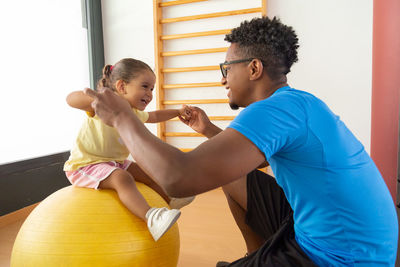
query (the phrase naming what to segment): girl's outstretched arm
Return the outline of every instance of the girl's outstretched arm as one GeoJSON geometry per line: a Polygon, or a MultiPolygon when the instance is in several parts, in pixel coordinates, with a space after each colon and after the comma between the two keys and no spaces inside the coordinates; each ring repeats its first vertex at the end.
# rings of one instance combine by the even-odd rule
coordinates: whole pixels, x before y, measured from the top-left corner
{"type": "Polygon", "coordinates": [[[178,109],[163,109],[165,110],[160,110],[149,112],[149,117],[146,123],[157,123],[159,122],[166,121],[175,117],[179,116],[179,114],[180,114],[178,109]]]}
{"type": "Polygon", "coordinates": [[[149,117],[146,123],[156,123],[166,121],[173,118],[178,116],[186,119],[190,119],[191,113],[191,111],[189,107],[185,105],[183,105],[181,109],[170,109],[158,110],[150,112],[149,113],[149,117]]]}
{"type": "Polygon", "coordinates": [[[92,101],[93,103],[93,98],[87,95],[82,91],[74,91],[69,94],[66,99],[68,105],[74,108],[80,109],[88,112],[89,114],[94,115],[94,111],[92,107],[91,106],[92,101]]]}

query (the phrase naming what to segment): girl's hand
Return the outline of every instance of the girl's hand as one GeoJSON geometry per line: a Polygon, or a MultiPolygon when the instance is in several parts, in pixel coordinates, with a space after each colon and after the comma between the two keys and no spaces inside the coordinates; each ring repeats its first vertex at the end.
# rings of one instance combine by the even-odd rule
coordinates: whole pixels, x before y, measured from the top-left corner
{"type": "Polygon", "coordinates": [[[187,121],[190,120],[190,119],[192,115],[192,111],[190,107],[186,105],[182,105],[182,107],[183,108],[179,109],[179,117],[181,117],[185,120],[187,121]]]}

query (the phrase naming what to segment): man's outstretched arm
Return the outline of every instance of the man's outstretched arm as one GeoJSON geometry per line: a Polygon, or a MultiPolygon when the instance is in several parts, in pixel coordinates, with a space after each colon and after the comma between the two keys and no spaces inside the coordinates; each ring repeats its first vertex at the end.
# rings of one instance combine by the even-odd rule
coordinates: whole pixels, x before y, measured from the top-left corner
{"type": "Polygon", "coordinates": [[[197,107],[193,106],[187,106],[190,110],[191,111],[191,115],[189,118],[185,118],[180,116],[179,118],[182,122],[190,127],[197,132],[203,135],[209,139],[213,137],[222,131],[223,130],[218,127],[212,123],[206,114],[203,110],[197,107]]]}
{"type": "MultiPolygon", "coordinates": [[[[190,127],[197,132],[203,135],[209,139],[222,132],[222,129],[221,129],[211,122],[207,115],[206,114],[203,110],[197,107],[193,106],[189,106],[187,107],[191,109],[191,116],[187,119],[180,117],[179,117],[181,121],[190,127]]],[[[256,168],[263,168],[269,166],[269,162],[265,161],[256,168]]]]}
{"type": "Polygon", "coordinates": [[[165,143],[151,133],[130,110],[129,104],[123,99],[114,94],[108,89],[97,92],[88,89],[84,92],[94,98],[92,105],[98,116],[107,124],[115,127],[134,158],[141,168],[164,188],[170,196],[183,197],[201,193],[231,182],[244,176],[262,163],[265,159],[263,154],[251,141],[235,130],[228,128],[200,145],[190,152],[185,153],[174,147],[165,143]]]}

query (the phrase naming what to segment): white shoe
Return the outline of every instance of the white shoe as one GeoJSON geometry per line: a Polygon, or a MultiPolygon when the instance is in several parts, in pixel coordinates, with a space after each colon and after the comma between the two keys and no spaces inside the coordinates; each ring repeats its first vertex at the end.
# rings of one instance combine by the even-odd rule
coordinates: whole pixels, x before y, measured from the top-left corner
{"type": "Polygon", "coordinates": [[[166,233],[177,220],[180,216],[181,212],[177,209],[173,209],[169,210],[168,208],[165,207],[161,208],[150,208],[146,214],[147,224],[149,230],[155,241],[157,241],[160,237],[166,233]]]}
{"type": "Polygon", "coordinates": [[[195,198],[195,196],[190,196],[192,197],[180,198],[170,198],[169,206],[173,209],[180,209],[185,206],[191,203],[195,198]]]}

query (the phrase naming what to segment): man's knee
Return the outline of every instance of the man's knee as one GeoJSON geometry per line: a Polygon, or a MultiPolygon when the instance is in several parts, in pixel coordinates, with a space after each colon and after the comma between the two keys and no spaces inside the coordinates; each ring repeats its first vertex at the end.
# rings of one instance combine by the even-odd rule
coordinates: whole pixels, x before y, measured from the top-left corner
{"type": "Polygon", "coordinates": [[[243,209],[247,209],[247,177],[243,177],[243,178],[237,180],[229,184],[223,186],[222,189],[225,195],[228,200],[231,200],[239,204],[243,209]]]}

